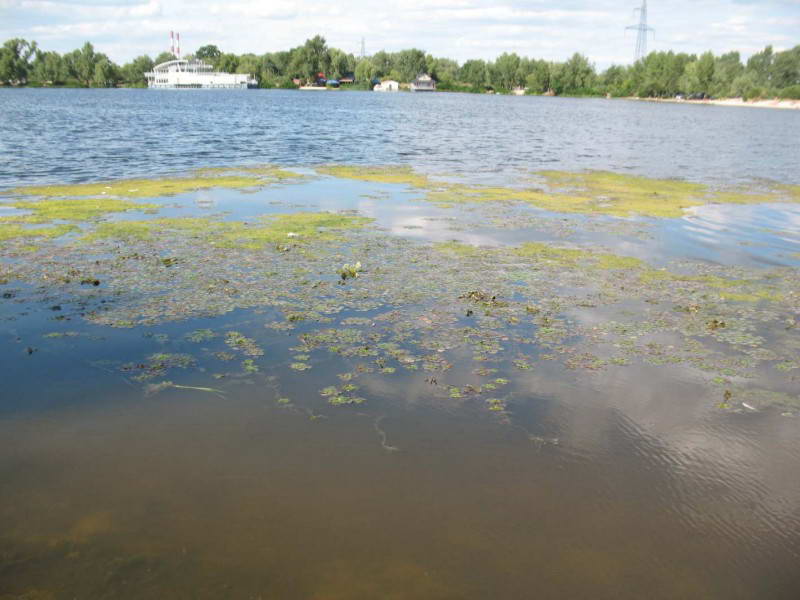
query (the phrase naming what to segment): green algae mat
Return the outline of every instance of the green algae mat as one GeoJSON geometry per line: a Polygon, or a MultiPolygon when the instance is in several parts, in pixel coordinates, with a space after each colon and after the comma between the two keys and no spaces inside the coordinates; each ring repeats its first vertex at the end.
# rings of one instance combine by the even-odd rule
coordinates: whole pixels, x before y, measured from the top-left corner
{"type": "Polygon", "coordinates": [[[670,179],[651,179],[639,176],[599,171],[582,172],[542,171],[531,175],[536,187],[471,186],[429,177],[408,167],[361,167],[332,165],[318,169],[323,174],[368,182],[387,184],[402,184],[424,191],[429,201],[448,206],[461,203],[502,202],[525,203],[556,212],[626,216],[681,217],[686,209],[709,204],[755,204],[773,202],[800,202],[800,186],[774,185],[766,191],[738,186],[733,189],[716,190],[702,184],[670,179]]]}
{"type": "MultiPolygon", "coordinates": [[[[318,167],[316,178],[269,166],[201,170],[189,177],[23,188],[7,191],[5,205],[15,211],[0,218],[5,286],[22,281],[63,302],[82,304],[82,321],[106,327],[129,328],[223,315],[238,310],[272,310],[258,330],[279,335],[296,332],[297,344],[284,356],[265,357],[255,337],[229,331],[203,330],[203,341],[216,348],[214,356],[237,360],[242,374],[254,374],[277,361],[296,374],[317,369],[321,351],[347,359],[348,371],[320,377],[319,395],[332,407],[364,403],[357,381],[362,375],[423,371],[439,373],[431,393],[451,398],[479,397],[489,411],[506,414],[506,401],[498,393],[519,373],[551,360],[578,371],[636,368],[637,363],[684,365],[704,381],[722,409],[762,408],[772,404],[795,411],[799,400],[791,391],[798,347],[796,312],[800,279],[794,266],[758,269],[687,259],[657,265],[607,246],[569,242],[576,229],[609,231],[623,241],[630,231],[619,227],[635,215],[653,219],[678,219],[687,209],[707,206],[797,202],[797,188],[777,185],[760,190],[713,190],[701,184],[600,172],[542,172],[521,178],[528,187],[502,187],[456,183],[401,167],[333,166],[318,167]],[[283,195],[307,185],[328,184],[329,179],[416,193],[385,208],[396,216],[406,202],[452,212],[452,237],[487,226],[524,227],[558,239],[489,245],[397,237],[377,219],[352,209],[273,212],[279,201],[264,205],[262,213],[245,219],[225,211],[210,215],[163,216],[173,195],[213,189],[243,191],[276,189],[283,195]],[[603,316],[591,329],[582,321],[589,313],[603,316]],[[565,229],[563,216],[576,213],[582,218],[565,229]],[[456,363],[472,374],[448,375],[456,363]]],[[[123,368],[138,382],[166,376],[171,386],[179,385],[177,373],[205,367],[192,355],[153,354],[123,368]]],[[[390,202],[377,195],[376,210],[390,202]]]]}

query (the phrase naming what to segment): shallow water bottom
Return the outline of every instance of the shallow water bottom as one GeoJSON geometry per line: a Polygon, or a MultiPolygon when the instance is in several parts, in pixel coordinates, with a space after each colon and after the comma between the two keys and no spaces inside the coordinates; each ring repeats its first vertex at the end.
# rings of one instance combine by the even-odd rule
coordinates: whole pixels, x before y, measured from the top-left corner
{"type": "MultiPolygon", "coordinates": [[[[469,407],[426,401],[422,393],[415,407],[372,406],[369,414],[351,410],[319,414],[275,405],[272,395],[247,386],[225,399],[177,388],[146,399],[122,386],[102,403],[12,418],[0,423],[0,560],[0,598],[525,598],[536,597],[647,598],[795,598],[800,585],[800,533],[791,501],[799,485],[779,476],[797,457],[800,444],[781,435],[791,433],[788,420],[765,413],[755,421],[736,414],[710,420],[700,415],[677,417],[663,406],[697,391],[689,381],[635,401],[640,414],[628,414],[632,401],[603,395],[598,386],[616,388],[613,382],[578,383],[517,399],[518,424],[512,427],[469,407]],[[756,447],[749,442],[754,428],[777,432],[775,442],[756,447]]],[[[616,383],[635,394],[631,381],[616,383]]]]}
{"type": "MultiPolygon", "coordinates": [[[[4,247],[0,293],[0,600],[46,598],[628,598],[795,599],[800,596],[800,459],[798,374],[796,206],[708,207],[680,220],[646,220],[557,216],[528,207],[497,205],[440,208],[403,187],[326,178],[245,193],[218,190],[159,199],[165,230],[140,224],[141,237],[49,240],[15,241],[4,247]],[[333,217],[352,226],[330,237],[294,229],[332,216],[319,210],[347,211],[333,217]],[[260,219],[294,215],[293,230],[276,237],[260,219]],[[177,224],[186,216],[202,217],[210,230],[177,224]],[[225,232],[243,237],[229,248],[214,245],[225,232]],[[375,219],[374,226],[356,227],[361,216],[375,219]]],[[[113,233],[148,215],[123,214],[81,226],[113,233]]]]}

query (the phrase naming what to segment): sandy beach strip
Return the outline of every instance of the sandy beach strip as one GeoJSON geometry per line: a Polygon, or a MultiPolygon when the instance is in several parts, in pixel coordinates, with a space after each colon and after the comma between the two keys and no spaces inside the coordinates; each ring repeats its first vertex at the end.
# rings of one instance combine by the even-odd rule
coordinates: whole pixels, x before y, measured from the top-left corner
{"type": "Polygon", "coordinates": [[[740,98],[735,98],[704,100],[689,100],[673,98],[662,99],[660,98],[644,98],[632,97],[627,99],[652,102],[659,102],[683,104],[725,106],[736,106],[762,108],[793,109],[800,109],[800,100],[782,100],[778,99],[746,101],[740,98]]]}

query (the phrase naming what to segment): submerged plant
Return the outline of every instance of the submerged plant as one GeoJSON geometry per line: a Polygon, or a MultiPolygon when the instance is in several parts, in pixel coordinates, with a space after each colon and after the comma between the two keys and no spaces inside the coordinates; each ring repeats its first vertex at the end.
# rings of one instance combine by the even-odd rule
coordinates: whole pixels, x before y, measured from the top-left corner
{"type": "Polygon", "coordinates": [[[352,265],[345,263],[339,271],[340,278],[343,282],[349,278],[357,278],[362,269],[360,261],[352,265]]]}

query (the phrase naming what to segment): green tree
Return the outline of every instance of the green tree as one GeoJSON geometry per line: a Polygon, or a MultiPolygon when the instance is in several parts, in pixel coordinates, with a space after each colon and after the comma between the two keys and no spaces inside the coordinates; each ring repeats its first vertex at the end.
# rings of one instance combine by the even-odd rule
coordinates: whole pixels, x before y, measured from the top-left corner
{"type": "Polygon", "coordinates": [[[684,93],[691,94],[698,93],[703,91],[697,72],[698,62],[695,60],[686,65],[684,72],[679,81],[679,87],[684,93]]]}
{"type": "Polygon", "coordinates": [[[122,66],[120,75],[122,80],[128,85],[133,86],[142,86],[146,85],[145,73],[152,71],[154,64],[153,60],[148,55],[143,55],[122,66]]]}
{"type": "Polygon", "coordinates": [[[447,85],[455,83],[458,78],[459,68],[458,63],[452,59],[442,58],[438,58],[428,55],[426,58],[426,70],[434,79],[447,85]]]}
{"type": "Polygon", "coordinates": [[[29,72],[31,66],[29,61],[35,52],[37,47],[36,42],[29,42],[20,38],[15,38],[6,41],[0,50],[0,83],[24,84],[27,83],[29,72]]]}
{"type": "Polygon", "coordinates": [[[365,58],[358,61],[355,70],[355,78],[357,83],[365,84],[369,84],[374,78],[378,77],[378,70],[371,60],[365,58]]]}
{"type": "Polygon", "coordinates": [[[769,86],[773,60],[773,49],[771,45],[760,52],[753,55],[749,58],[746,66],[746,70],[755,74],[757,85],[762,86],[769,86]]]}
{"type": "Polygon", "coordinates": [[[510,90],[522,83],[517,78],[517,73],[520,63],[520,57],[515,53],[502,53],[495,61],[491,70],[491,83],[494,88],[498,90],[510,90]]]}
{"type": "Polygon", "coordinates": [[[733,81],[744,72],[744,66],[741,62],[739,52],[730,52],[720,56],[715,59],[715,63],[711,86],[711,94],[720,97],[727,97],[731,95],[731,89],[733,81]]]}
{"type": "Polygon", "coordinates": [[[95,73],[95,66],[98,60],[98,57],[91,43],[87,41],[81,49],[75,50],[64,56],[67,65],[68,75],[74,79],[81,85],[85,87],[89,87],[94,79],[95,73]]]}
{"type": "Polygon", "coordinates": [[[176,59],[177,57],[173,54],[169,52],[163,52],[158,55],[154,61],[155,66],[156,65],[171,61],[176,59]]]}
{"type": "Polygon", "coordinates": [[[249,54],[245,54],[238,57],[235,73],[244,74],[248,74],[258,76],[261,64],[261,59],[254,54],[250,53],[249,54]]]}
{"type": "Polygon", "coordinates": [[[800,85],[792,85],[794,86],[789,86],[782,89],[778,92],[778,97],[782,99],[800,99],[800,85]]]}
{"type": "Polygon", "coordinates": [[[729,92],[732,97],[739,97],[745,99],[760,97],[763,92],[758,84],[758,78],[755,71],[750,70],[745,72],[738,76],[732,81],[729,92]]]}
{"type": "Polygon", "coordinates": [[[262,55],[260,63],[259,72],[257,76],[260,82],[263,87],[274,87],[279,85],[279,80],[287,78],[288,67],[291,57],[290,52],[286,51],[270,53],[262,55]]]}
{"type": "Polygon", "coordinates": [[[195,52],[195,58],[216,66],[218,60],[222,54],[222,53],[216,45],[204,45],[195,52]]]}
{"type": "Polygon", "coordinates": [[[95,62],[94,73],[91,84],[95,87],[111,87],[115,85],[119,79],[119,73],[117,68],[106,56],[101,54],[95,62]]]}
{"type": "Polygon", "coordinates": [[[318,73],[322,73],[327,74],[330,67],[330,55],[325,38],[317,34],[315,37],[307,40],[304,45],[297,50],[293,57],[293,68],[302,76],[309,80],[314,80],[318,73]]]}
{"type": "Polygon", "coordinates": [[[612,65],[601,74],[598,80],[598,83],[604,93],[610,94],[613,96],[628,96],[631,92],[626,89],[625,83],[627,79],[627,70],[624,66],[612,65]]]}
{"type": "Polygon", "coordinates": [[[394,56],[382,50],[373,55],[369,60],[371,61],[375,68],[376,72],[376,77],[385,77],[394,67],[394,56]]]}
{"type": "Polygon", "coordinates": [[[419,75],[428,71],[428,65],[425,52],[415,48],[404,50],[397,53],[393,61],[392,69],[396,70],[400,81],[407,82],[413,81],[419,75]]]}
{"type": "Polygon", "coordinates": [[[653,52],[633,66],[631,72],[637,85],[632,92],[641,97],[666,97],[673,96],[681,90],[680,80],[684,73],[686,64],[691,60],[687,54],[675,54],[671,51],[668,52],[653,52]]]}
{"type": "Polygon", "coordinates": [[[539,94],[547,92],[551,87],[551,73],[550,64],[544,60],[534,61],[531,72],[527,75],[525,83],[530,93],[539,94]]]}
{"type": "Polygon", "coordinates": [[[485,61],[478,59],[473,59],[465,62],[460,68],[458,76],[459,80],[470,85],[475,91],[483,91],[487,83],[487,66],[485,61]]]}
{"type": "Polygon", "coordinates": [[[594,68],[586,57],[576,52],[570,59],[561,65],[557,72],[552,74],[553,88],[558,94],[584,94],[593,92],[596,76],[594,68]]]}
{"type": "Polygon", "coordinates": [[[329,52],[330,56],[330,70],[329,77],[337,80],[354,71],[355,69],[355,60],[353,56],[346,53],[341,50],[332,47],[329,52]]]}
{"type": "Polygon", "coordinates": [[[223,53],[218,59],[215,66],[217,70],[227,73],[236,73],[239,65],[239,58],[235,54],[229,53],[223,53]]]}
{"type": "Polygon", "coordinates": [[[713,53],[707,51],[699,57],[696,63],[696,78],[699,88],[697,91],[707,94],[711,94],[713,80],[715,69],[715,61],[713,53]]]}
{"type": "Polygon", "coordinates": [[[774,88],[779,89],[786,88],[791,86],[800,85],[800,44],[792,49],[782,52],[776,53],[770,69],[770,81],[774,88]]]}
{"type": "Polygon", "coordinates": [[[58,85],[64,83],[67,77],[67,73],[66,66],[62,57],[56,52],[44,52],[37,50],[35,59],[33,62],[30,74],[30,80],[42,85],[58,85]]]}

